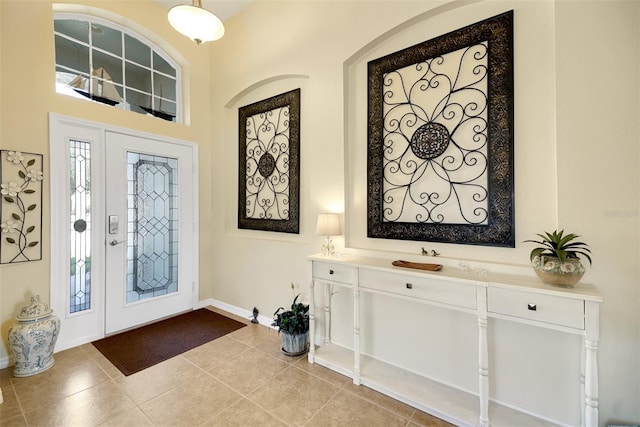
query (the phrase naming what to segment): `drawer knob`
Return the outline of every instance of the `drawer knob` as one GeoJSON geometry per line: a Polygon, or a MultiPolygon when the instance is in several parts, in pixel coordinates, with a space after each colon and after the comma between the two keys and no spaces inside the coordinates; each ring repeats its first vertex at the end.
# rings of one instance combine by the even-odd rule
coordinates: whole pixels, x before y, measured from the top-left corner
{"type": "Polygon", "coordinates": [[[408,289],[412,289],[413,287],[414,286],[410,283],[406,283],[406,288],[408,289]]]}
{"type": "Polygon", "coordinates": [[[330,275],[333,275],[334,274],[334,270],[330,269],[329,272],[330,275]]]}
{"type": "Polygon", "coordinates": [[[528,303],[527,306],[528,310],[532,311],[536,311],[537,309],[537,305],[535,304],[528,303]]]}

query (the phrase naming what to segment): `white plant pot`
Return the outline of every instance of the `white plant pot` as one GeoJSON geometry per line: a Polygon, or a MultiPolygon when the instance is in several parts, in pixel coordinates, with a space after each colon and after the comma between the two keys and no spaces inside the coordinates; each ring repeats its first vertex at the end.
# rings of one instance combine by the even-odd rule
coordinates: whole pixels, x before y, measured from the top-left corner
{"type": "Polygon", "coordinates": [[[297,356],[303,354],[308,351],[309,341],[309,331],[302,334],[298,334],[294,335],[284,331],[280,331],[282,346],[281,350],[285,354],[291,356],[297,356]]]}

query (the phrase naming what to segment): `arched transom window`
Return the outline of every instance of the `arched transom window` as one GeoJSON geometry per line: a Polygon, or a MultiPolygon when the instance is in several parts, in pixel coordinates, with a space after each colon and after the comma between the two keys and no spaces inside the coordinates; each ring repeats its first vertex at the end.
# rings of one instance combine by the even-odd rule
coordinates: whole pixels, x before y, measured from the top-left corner
{"type": "Polygon", "coordinates": [[[143,37],[130,30],[113,23],[93,17],[76,14],[54,14],[56,73],[56,91],[62,93],[126,110],[155,116],[165,120],[181,122],[180,75],[179,68],[171,58],[143,37]]]}

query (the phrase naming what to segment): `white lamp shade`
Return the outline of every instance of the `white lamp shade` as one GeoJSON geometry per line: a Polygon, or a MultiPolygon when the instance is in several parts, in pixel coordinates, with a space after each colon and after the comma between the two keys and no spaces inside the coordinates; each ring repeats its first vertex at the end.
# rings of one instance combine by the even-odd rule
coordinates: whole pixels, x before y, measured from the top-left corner
{"type": "Polygon", "coordinates": [[[318,215],[317,222],[316,234],[318,235],[333,236],[341,234],[341,230],[339,218],[339,214],[327,213],[323,213],[318,215]]]}
{"type": "Polygon", "coordinates": [[[191,5],[179,5],[171,8],[168,13],[168,18],[169,22],[175,30],[191,39],[198,44],[209,41],[219,40],[224,34],[225,30],[222,21],[216,16],[207,10],[197,6],[191,5]]]}

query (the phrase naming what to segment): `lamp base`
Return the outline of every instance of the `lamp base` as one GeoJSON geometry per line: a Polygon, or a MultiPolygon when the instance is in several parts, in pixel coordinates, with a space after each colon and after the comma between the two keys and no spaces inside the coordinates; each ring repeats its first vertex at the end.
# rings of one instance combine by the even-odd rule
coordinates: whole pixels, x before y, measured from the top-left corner
{"type": "Polygon", "coordinates": [[[325,241],[321,247],[321,251],[324,256],[333,256],[335,253],[335,248],[330,237],[328,235],[325,240],[325,241]]]}

